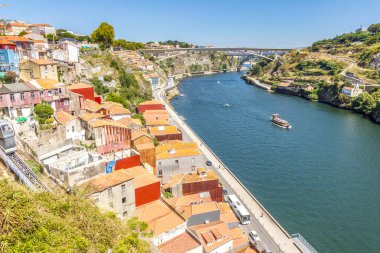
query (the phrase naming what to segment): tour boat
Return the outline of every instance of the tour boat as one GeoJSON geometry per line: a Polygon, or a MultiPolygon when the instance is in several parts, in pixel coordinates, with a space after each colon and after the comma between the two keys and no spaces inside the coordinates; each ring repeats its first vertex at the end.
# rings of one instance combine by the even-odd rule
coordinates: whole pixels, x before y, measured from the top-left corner
{"type": "Polygon", "coordinates": [[[272,117],[271,121],[276,125],[282,128],[285,128],[290,129],[291,127],[292,126],[288,123],[289,122],[280,118],[279,114],[273,114],[272,117]]]}

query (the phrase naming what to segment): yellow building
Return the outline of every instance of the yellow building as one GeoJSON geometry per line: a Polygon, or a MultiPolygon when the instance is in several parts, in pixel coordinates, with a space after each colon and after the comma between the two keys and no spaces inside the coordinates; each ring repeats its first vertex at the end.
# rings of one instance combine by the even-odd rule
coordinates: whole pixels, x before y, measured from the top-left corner
{"type": "Polygon", "coordinates": [[[21,78],[25,81],[29,81],[33,79],[50,79],[58,81],[58,79],[57,62],[49,60],[43,59],[29,59],[31,60],[26,60],[22,62],[21,62],[20,66],[21,72],[21,78]]]}

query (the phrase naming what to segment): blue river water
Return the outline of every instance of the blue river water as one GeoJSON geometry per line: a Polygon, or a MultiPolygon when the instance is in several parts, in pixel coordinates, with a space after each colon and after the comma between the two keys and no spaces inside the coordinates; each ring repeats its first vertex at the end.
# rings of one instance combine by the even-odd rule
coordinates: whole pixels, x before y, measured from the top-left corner
{"type": "Polygon", "coordinates": [[[380,126],[373,123],[357,114],[320,103],[312,102],[292,96],[267,92],[254,86],[246,84],[240,77],[242,73],[222,73],[213,75],[194,77],[183,80],[179,88],[183,95],[172,100],[172,104],[176,111],[185,118],[187,122],[282,225],[290,233],[300,233],[320,252],[338,253],[380,252],[380,126]],[[271,123],[270,118],[273,113],[280,113],[281,117],[289,121],[293,127],[289,130],[276,127],[271,123]],[[227,103],[232,107],[225,107],[227,103]]]}

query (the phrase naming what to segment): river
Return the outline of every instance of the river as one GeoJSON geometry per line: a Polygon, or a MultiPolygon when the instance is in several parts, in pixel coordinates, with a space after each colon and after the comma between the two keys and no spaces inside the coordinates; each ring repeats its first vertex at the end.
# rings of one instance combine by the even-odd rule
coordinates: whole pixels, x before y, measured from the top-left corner
{"type": "Polygon", "coordinates": [[[243,74],[234,72],[188,78],[182,81],[179,90],[185,95],[172,99],[172,104],[178,114],[183,116],[196,133],[200,136],[282,225],[290,233],[300,233],[320,252],[337,253],[380,252],[380,126],[371,122],[360,115],[323,104],[309,101],[292,96],[267,92],[254,86],[247,84],[239,77],[243,74]],[[289,121],[294,128],[288,130],[274,126],[270,121],[271,113],[280,113],[281,117],[289,121]],[[232,107],[223,107],[227,102],[232,107]]]}

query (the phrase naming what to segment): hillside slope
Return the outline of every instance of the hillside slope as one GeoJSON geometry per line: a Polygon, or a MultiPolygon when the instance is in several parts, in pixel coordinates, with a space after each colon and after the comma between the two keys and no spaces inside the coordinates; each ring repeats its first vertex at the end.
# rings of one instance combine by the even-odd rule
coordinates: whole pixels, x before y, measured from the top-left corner
{"type": "Polygon", "coordinates": [[[338,107],[352,110],[365,115],[380,123],[380,87],[372,86],[365,87],[361,84],[371,85],[380,83],[380,24],[376,24],[369,27],[367,31],[359,30],[355,32],[344,34],[331,39],[327,39],[315,42],[308,48],[301,50],[294,50],[284,55],[277,61],[260,60],[246,75],[255,78],[272,86],[272,90],[280,92],[303,97],[307,99],[327,103],[338,107]],[[353,88],[358,83],[362,85],[359,87],[365,91],[357,97],[351,97],[341,92],[344,87],[353,88]]]}
{"type": "Polygon", "coordinates": [[[96,206],[79,194],[67,195],[31,192],[22,186],[0,178],[0,252],[79,252],[106,252],[109,248],[115,252],[150,252],[150,244],[142,238],[146,236],[147,225],[134,219],[127,222],[123,222],[110,213],[101,213],[96,206]]]}

